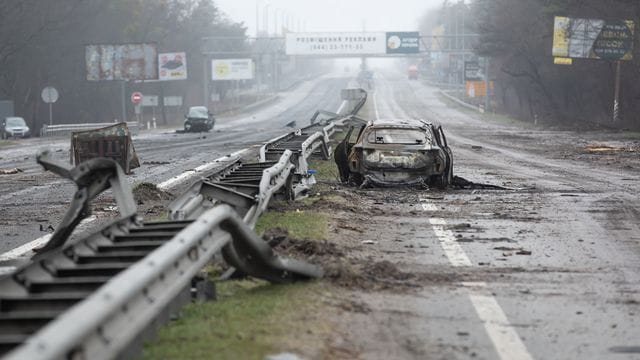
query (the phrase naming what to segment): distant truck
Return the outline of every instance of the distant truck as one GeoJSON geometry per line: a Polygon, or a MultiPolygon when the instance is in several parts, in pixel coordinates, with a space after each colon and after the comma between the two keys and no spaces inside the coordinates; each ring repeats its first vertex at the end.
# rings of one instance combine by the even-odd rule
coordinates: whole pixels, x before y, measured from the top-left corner
{"type": "Polygon", "coordinates": [[[411,80],[417,80],[418,78],[419,70],[418,72],[418,68],[416,65],[413,65],[409,66],[407,71],[408,73],[408,79],[411,80]]]}

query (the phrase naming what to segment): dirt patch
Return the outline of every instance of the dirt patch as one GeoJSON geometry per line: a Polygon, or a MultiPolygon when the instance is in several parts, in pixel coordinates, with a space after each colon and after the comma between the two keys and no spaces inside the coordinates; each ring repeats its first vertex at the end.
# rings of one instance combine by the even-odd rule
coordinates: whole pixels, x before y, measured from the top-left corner
{"type": "Polygon", "coordinates": [[[175,197],[172,194],[159,189],[153,184],[149,183],[139,183],[133,190],[134,198],[139,206],[146,203],[144,202],[157,201],[164,201],[171,200],[175,197]]]}

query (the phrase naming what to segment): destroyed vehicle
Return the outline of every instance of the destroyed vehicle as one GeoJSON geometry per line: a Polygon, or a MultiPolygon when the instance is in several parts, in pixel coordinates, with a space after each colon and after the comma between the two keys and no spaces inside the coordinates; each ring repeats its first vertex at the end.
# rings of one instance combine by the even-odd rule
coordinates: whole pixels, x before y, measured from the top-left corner
{"type": "Polygon", "coordinates": [[[194,106],[189,108],[188,114],[185,116],[184,129],[185,132],[207,132],[213,129],[215,123],[215,119],[205,106],[194,106]]]}
{"type": "Polygon", "coordinates": [[[350,127],[344,140],[336,147],[335,158],[342,182],[352,182],[358,185],[390,186],[405,185],[426,185],[444,188],[451,184],[453,177],[453,159],[452,154],[441,126],[435,126],[428,122],[420,120],[378,120],[369,122],[365,125],[354,125],[350,127]],[[356,140],[352,139],[357,132],[356,140]]]}

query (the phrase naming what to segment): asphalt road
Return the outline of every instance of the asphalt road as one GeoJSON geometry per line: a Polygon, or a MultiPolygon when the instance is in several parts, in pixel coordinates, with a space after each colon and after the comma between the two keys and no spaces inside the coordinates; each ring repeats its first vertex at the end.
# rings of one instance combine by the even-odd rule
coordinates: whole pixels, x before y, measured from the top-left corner
{"type": "MultiPolygon", "coordinates": [[[[349,81],[345,74],[335,75],[329,74],[321,78],[305,82],[291,90],[280,94],[278,101],[249,113],[219,118],[213,132],[198,134],[192,133],[178,134],[173,128],[142,133],[134,138],[134,145],[142,164],[128,179],[133,184],[145,182],[158,184],[231,153],[254,146],[292,130],[285,126],[295,120],[297,127],[305,126],[316,110],[321,109],[336,111],[341,104],[340,91],[349,81]]],[[[75,190],[74,184],[42,169],[35,161],[35,155],[38,149],[49,149],[56,159],[69,161],[69,139],[47,139],[33,138],[16,141],[11,145],[0,148],[0,169],[18,168],[23,172],[12,175],[0,175],[0,254],[13,249],[49,233],[48,226],[55,227],[60,221],[75,190]]],[[[168,190],[178,194],[189,185],[188,180],[168,190]]]]}
{"type": "Polygon", "coordinates": [[[585,138],[607,140],[605,135],[546,131],[478,120],[480,116],[447,105],[436,89],[421,83],[407,81],[402,73],[378,74],[368,114],[381,118],[422,118],[443,125],[454,154],[455,174],[472,181],[503,186],[508,190],[452,190],[445,192],[396,192],[387,190],[369,205],[383,215],[370,216],[362,238],[375,240],[379,245],[374,253],[406,271],[448,281],[435,281],[416,292],[358,293],[354,296],[372,311],[365,314],[346,314],[342,324],[351,335],[345,342],[353,342],[364,358],[503,359],[639,359],[640,355],[640,213],[637,153],[629,162],[600,162],[590,158],[574,159],[581,154],[577,144],[585,138]]]}

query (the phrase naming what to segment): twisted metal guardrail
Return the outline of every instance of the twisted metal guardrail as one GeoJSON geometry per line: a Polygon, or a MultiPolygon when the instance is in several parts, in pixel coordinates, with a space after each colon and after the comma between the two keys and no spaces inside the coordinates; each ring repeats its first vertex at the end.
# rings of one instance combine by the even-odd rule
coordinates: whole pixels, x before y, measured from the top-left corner
{"type": "MultiPolygon", "coordinates": [[[[46,125],[43,126],[40,131],[40,137],[70,136],[72,132],[87,130],[93,130],[115,125],[112,123],[85,123],[83,124],[68,124],[46,125]]],[[[141,128],[139,122],[126,122],[127,126],[133,135],[138,135],[141,128]]]]}
{"type": "MultiPolygon", "coordinates": [[[[61,229],[60,241],[46,245],[32,261],[12,274],[0,277],[0,355],[7,354],[7,359],[114,358],[135,346],[135,337],[157,321],[168,318],[170,312],[189,300],[191,280],[216,253],[221,253],[228,264],[246,274],[274,282],[285,282],[322,276],[322,268],[299,261],[278,257],[268,245],[253,232],[251,226],[242,220],[235,208],[225,204],[218,204],[204,211],[194,220],[144,223],[130,207],[133,194],[123,185],[122,172],[113,160],[94,159],[73,168],[40,156],[39,161],[49,169],[75,181],[79,188],[61,229]],[[124,197],[122,218],[90,236],[63,247],[74,226],[87,214],[89,201],[111,186],[117,199],[124,197]]],[[[286,157],[261,173],[258,186],[259,195],[255,202],[256,210],[245,218],[253,220],[266,205],[274,191],[282,184],[293,166],[286,157]]]]}
{"type": "Polygon", "coordinates": [[[286,282],[301,278],[321,277],[322,273],[320,268],[296,260],[279,258],[264,241],[254,234],[230,206],[220,205],[206,212],[179,232],[168,242],[112,279],[83,301],[53,321],[29,339],[24,345],[8,355],[5,359],[110,359],[127,350],[138,335],[153,323],[160,313],[169,308],[174,308],[189,300],[190,282],[215,253],[222,251],[231,264],[246,273],[274,282],[286,282]],[[226,255],[231,251],[236,252],[233,256],[226,255]]]}
{"type": "Polygon", "coordinates": [[[169,218],[173,220],[193,219],[198,216],[205,210],[219,203],[223,203],[231,205],[249,226],[253,227],[261,214],[266,208],[271,198],[280,192],[283,197],[290,198],[293,184],[291,176],[294,166],[291,162],[292,152],[286,150],[276,162],[244,163],[239,160],[229,165],[217,173],[212,175],[205,179],[197,182],[169,205],[169,218]]]}

